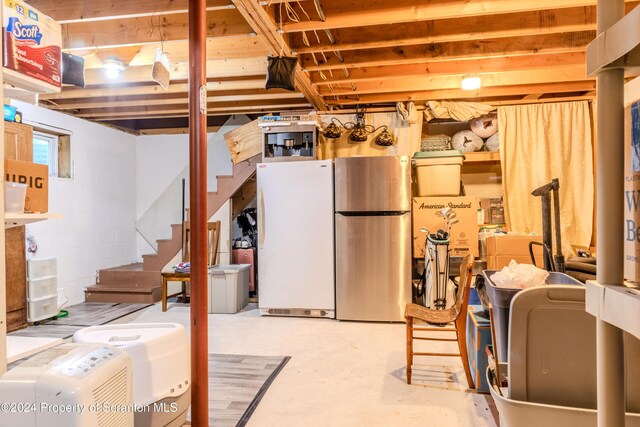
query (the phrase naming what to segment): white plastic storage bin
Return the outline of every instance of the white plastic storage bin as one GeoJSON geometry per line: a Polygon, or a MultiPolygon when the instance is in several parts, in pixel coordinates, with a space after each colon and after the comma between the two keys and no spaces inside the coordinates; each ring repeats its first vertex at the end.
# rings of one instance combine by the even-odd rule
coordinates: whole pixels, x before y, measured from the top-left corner
{"type": "Polygon", "coordinates": [[[31,300],[36,300],[54,296],[57,298],[57,278],[55,276],[41,279],[31,280],[28,281],[28,298],[31,300]]]}
{"type": "Polygon", "coordinates": [[[57,258],[51,258],[29,259],[27,268],[28,272],[28,279],[33,280],[45,278],[55,276],[57,276],[57,258]]]}
{"type": "Polygon", "coordinates": [[[416,152],[413,157],[413,164],[415,172],[415,177],[417,181],[417,191],[419,197],[432,196],[458,196],[460,193],[460,171],[464,158],[464,154],[458,150],[445,150],[443,151],[438,151],[416,152]]]}
{"type": "Polygon", "coordinates": [[[28,298],[28,322],[38,322],[42,320],[51,318],[59,314],[57,302],[57,294],[52,295],[54,296],[37,299],[28,298]]]}
{"type": "Polygon", "coordinates": [[[236,313],[248,304],[249,282],[251,264],[235,264],[233,265],[221,265],[209,268],[209,313],[218,313],[231,314],[236,313]]]}

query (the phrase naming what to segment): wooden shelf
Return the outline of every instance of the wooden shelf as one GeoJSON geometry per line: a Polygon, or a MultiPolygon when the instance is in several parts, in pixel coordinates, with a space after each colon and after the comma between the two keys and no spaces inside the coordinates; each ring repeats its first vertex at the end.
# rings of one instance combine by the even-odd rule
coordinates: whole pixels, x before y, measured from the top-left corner
{"type": "Polygon", "coordinates": [[[480,151],[478,152],[465,153],[465,159],[462,166],[469,164],[486,163],[500,163],[500,152],[490,152],[480,151]]]}
{"type": "Polygon", "coordinates": [[[5,213],[5,228],[17,227],[36,222],[54,218],[61,218],[61,214],[56,214],[48,213],[40,214],[32,213],[34,214],[26,213],[22,214],[12,213],[5,213]]]}

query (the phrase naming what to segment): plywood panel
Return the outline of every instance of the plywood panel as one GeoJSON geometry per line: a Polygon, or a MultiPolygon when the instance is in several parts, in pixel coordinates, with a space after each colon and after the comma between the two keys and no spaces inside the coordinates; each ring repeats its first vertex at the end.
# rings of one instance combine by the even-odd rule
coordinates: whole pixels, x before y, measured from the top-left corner
{"type": "Polygon", "coordinates": [[[4,132],[5,138],[5,147],[4,151],[6,159],[18,160],[31,162],[33,153],[33,131],[32,127],[22,124],[10,122],[5,122],[4,132]]]}
{"type": "Polygon", "coordinates": [[[27,326],[26,285],[25,226],[10,228],[5,230],[6,272],[6,296],[7,318],[7,331],[10,332],[27,326]]]}
{"type": "Polygon", "coordinates": [[[261,129],[258,125],[257,119],[234,130],[224,135],[225,141],[228,147],[233,163],[236,164],[262,153],[263,134],[261,129]]]}

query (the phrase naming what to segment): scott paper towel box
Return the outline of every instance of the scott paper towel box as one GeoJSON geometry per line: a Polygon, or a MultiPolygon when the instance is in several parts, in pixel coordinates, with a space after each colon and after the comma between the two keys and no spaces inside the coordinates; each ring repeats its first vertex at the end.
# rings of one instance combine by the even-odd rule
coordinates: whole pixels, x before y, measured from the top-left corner
{"type": "Polygon", "coordinates": [[[3,44],[4,54],[3,61],[5,82],[19,88],[38,93],[44,93],[59,92],[61,87],[61,26],[57,22],[28,5],[18,0],[3,0],[3,44]]]}

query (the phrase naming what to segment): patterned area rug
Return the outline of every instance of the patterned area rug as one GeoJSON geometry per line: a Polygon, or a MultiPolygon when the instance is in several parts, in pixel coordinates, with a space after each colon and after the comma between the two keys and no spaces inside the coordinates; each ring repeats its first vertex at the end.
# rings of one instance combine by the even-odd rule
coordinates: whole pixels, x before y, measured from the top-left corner
{"type": "Polygon", "coordinates": [[[68,316],[52,320],[41,321],[39,325],[33,325],[21,330],[13,332],[9,335],[32,337],[39,337],[58,338],[65,339],[70,337],[78,330],[88,326],[96,326],[106,324],[125,316],[148,307],[153,304],[102,303],[95,303],[86,302],[74,305],[64,308],[69,312],[68,316]]]}
{"type": "Polygon", "coordinates": [[[211,427],[226,427],[245,426],[260,401],[274,380],[289,360],[289,356],[260,356],[209,354],[209,395],[210,403],[209,407],[210,423],[211,427]]]}

